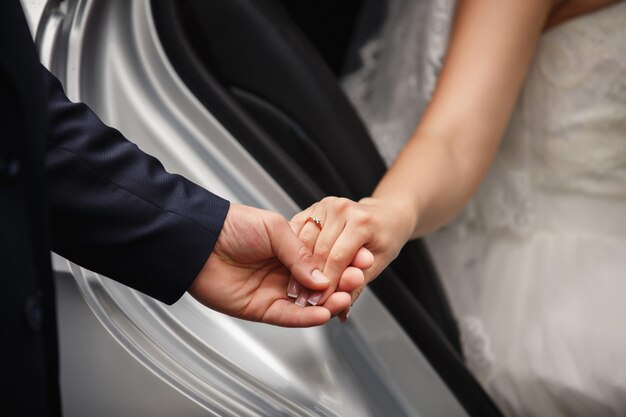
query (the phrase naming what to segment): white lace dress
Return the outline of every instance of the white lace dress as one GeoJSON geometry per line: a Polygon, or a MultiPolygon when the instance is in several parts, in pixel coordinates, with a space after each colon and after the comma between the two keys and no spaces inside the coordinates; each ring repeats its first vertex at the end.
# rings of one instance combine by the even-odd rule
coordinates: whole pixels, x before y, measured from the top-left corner
{"type": "MultiPolygon", "coordinates": [[[[568,21],[546,32],[541,39],[527,79],[498,156],[474,199],[454,223],[429,238],[428,243],[459,321],[467,364],[508,416],[626,416],[626,1],[568,21]]],[[[406,86],[407,79],[394,79],[393,69],[379,60],[367,70],[348,79],[347,88],[369,125],[386,160],[390,162],[411,132],[400,126],[416,125],[420,113],[401,113],[382,121],[373,109],[410,107],[406,97],[393,96],[391,84],[406,86]],[[377,77],[389,84],[384,101],[370,80],[377,77]]],[[[415,84],[435,76],[447,31],[436,34],[426,50],[410,60],[404,46],[392,48],[393,42],[382,42],[403,25],[391,21],[396,12],[407,25],[406,10],[421,7],[448,11],[447,18],[430,13],[429,21],[437,27],[450,20],[451,2],[434,0],[421,2],[405,1],[391,2],[392,12],[379,42],[379,59],[388,54],[422,68],[411,75],[415,84]]],[[[416,107],[422,108],[428,96],[415,87],[416,107]]],[[[404,39],[407,48],[419,43],[404,39]]],[[[429,11],[422,9],[422,20],[429,11]]]]}

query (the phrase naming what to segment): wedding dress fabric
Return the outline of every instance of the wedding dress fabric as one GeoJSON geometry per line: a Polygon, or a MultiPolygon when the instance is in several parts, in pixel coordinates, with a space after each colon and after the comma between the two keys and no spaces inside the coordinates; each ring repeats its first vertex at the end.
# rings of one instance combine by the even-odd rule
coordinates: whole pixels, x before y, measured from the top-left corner
{"type": "MultiPolygon", "coordinates": [[[[467,365],[508,416],[626,416],[626,2],[621,2],[560,24],[543,34],[499,152],[490,171],[473,200],[453,223],[428,238],[428,244],[458,318],[467,365]]],[[[360,111],[387,162],[391,162],[412,132],[434,87],[446,43],[454,5],[448,0],[412,1],[390,1],[389,15],[379,37],[363,48],[365,67],[346,80],[346,89],[360,111]]]]}

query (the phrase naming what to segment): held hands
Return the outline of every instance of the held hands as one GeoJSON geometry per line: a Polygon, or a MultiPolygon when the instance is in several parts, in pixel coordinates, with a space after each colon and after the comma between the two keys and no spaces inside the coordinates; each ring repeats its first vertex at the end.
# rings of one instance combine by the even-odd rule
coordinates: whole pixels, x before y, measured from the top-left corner
{"type": "MultiPolygon", "coordinates": [[[[333,316],[349,307],[351,300],[347,292],[335,291],[336,286],[329,290],[330,280],[319,272],[323,264],[309,251],[293,232],[288,222],[278,214],[242,205],[232,204],[212,253],[189,289],[189,293],[200,302],[213,309],[238,318],[289,327],[305,327],[323,324],[333,316]],[[324,306],[309,306],[302,308],[287,297],[286,288],[291,275],[304,287],[317,291],[328,291],[324,306]]],[[[347,285],[350,291],[354,289],[347,285]]]]}
{"type": "MultiPolygon", "coordinates": [[[[295,216],[291,222],[292,227],[300,239],[315,256],[325,260],[322,272],[331,281],[326,289],[316,288],[317,292],[307,296],[318,301],[318,305],[326,305],[332,298],[336,291],[351,292],[353,303],[365,285],[377,277],[382,271],[398,254],[403,245],[410,239],[415,226],[415,221],[408,210],[399,203],[375,198],[366,198],[357,203],[346,198],[327,197],[295,216]],[[360,270],[351,271],[351,266],[363,269],[363,283],[355,289],[360,270]],[[319,225],[311,219],[319,219],[319,225]]],[[[346,319],[344,312],[340,318],[346,319]]]]}
{"type": "Polygon", "coordinates": [[[345,319],[351,305],[366,284],[375,278],[397,255],[402,246],[410,236],[412,230],[402,219],[402,211],[380,200],[369,198],[358,203],[342,198],[328,197],[294,217],[290,225],[283,217],[275,213],[232,203],[212,253],[188,290],[191,295],[209,308],[242,319],[289,327],[306,327],[324,324],[337,314],[345,319]],[[314,216],[320,219],[320,225],[310,221],[314,216]]]}

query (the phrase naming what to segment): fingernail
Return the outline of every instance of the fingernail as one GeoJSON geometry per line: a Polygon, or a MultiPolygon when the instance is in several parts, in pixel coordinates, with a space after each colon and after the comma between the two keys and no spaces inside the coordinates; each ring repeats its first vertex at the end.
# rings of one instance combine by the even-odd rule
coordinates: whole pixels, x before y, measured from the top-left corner
{"type": "Polygon", "coordinates": [[[347,311],[345,310],[341,312],[338,316],[339,319],[341,323],[345,323],[348,319],[350,315],[351,310],[350,306],[347,311]]]}
{"type": "Polygon", "coordinates": [[[328,284],[330,281],[322,272],[316,269],[312,273],[312,278],[315,283],[322,284],[328,284]]]}
{"type": "Polygon", "coordinates": [[[295,302],[295,304],[301,306],[301,307],[305,307],[307,305],[308,295],[308,291],[301,291],[295,302]]]}
{"type": "Polygon", "coordinates": [[[287,289],[287,293],[288,297],[293,298],[297,298],[299,294],[299,283],[293,278],[289,280],[289,281],[287,289]]]}
{"type": "Polygon", "coordinates": [[[308,299],[308,303],[314,306],[318,304],[321,300],[323,296],[323,292],[314,292],[308,299]]]}

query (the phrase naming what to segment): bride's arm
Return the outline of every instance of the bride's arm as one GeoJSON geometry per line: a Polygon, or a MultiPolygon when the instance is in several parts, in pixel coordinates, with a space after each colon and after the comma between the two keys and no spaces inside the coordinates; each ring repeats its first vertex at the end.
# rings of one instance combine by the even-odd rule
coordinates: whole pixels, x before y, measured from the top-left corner
{"type": "Polygon", "coordinates": [[[556,0],[459,0],[448,52],[433,98],[413,136],[377,187],[371,198],[364,199],[358,204],[345,199],[327,198],[294,218],[295,228],[301,231],[300,235],[321,257],[329,257],[323,274],[336,281],[362,245],[374,253],[375,263],[366,273],[366,279],[373,279],[395,256],[408,239],[418,237],[441,226],[457,214],[473,194],[489,167],[498,147],[528,69],[538,39],[556,0]],[[323,222],[322,231],[306,221],[308,216],[319,216],[323,222]]]}
{"type": "Polygon", "coordinates": [[[422,120],[410,140],[373,194],[373,198],[400,200],[400,204],[414,215],[411,221],[412,237],[418,237],[439,227],[458,213],[471,197],[490,166],[508,122],[531,60],[535,46],[551,9],[551,2],[546,0],[466,0],[459,3],[448,52],[436,90],[422,120]]]}

